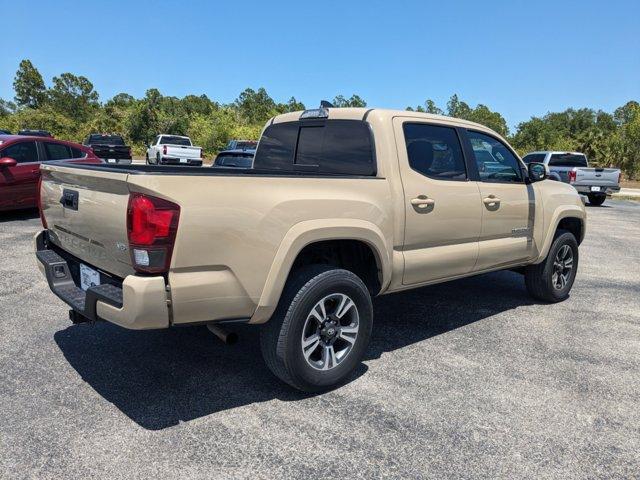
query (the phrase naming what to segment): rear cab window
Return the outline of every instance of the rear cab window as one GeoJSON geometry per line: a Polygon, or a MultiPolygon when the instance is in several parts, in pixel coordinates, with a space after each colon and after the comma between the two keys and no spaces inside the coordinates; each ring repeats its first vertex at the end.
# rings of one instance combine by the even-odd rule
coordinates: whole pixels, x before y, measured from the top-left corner
{"type": "Polygon", "coordinates": [[[549,162],[549,166],[574,167],[587,167],[588,165],[586,156],[582,154],[562,153],[558,153],[556,154],[552,154],[549,162]]]}
{"type": "Polygon", "coordinates": [[[102,135],[94,134],[89,136],[88,144],[95,145],[109,145],[124,146],[125,143],[121,136],[117,135],[102,135]]]}
{"type": "Polygon", "coordinates": [[[161,137],[159,144],[166,144],[175,145],[188,146],[192,146],[190,139],[185,137],[165,135],[161,137]]]}
{"type": "Polygon", "coordinates": [[[270,125],[266,128],[261,138],[253,165],[256,170],[291,171],[325,174],[369,176],[375,176],[377,172],[373,139],[368,123],[358,120],[304,120],[270,125]]]}

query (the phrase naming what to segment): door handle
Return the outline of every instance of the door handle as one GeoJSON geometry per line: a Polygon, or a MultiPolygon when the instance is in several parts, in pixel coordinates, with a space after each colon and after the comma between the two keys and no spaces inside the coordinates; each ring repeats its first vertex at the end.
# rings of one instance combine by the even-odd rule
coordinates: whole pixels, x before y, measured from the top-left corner
{"type": "Polygon", "coordinates": [[[418,197],[414,198],[410,201],[411,205],[419,209],[426,209],[431,206],[435,205],[435,200],[429,198],[425,195],[419,195],[418,197]]]}
{"type": "Polygon", "coordinates": [[[500,198],[496,197],[496,196],[492,194],[483,199],[483,203],[488,206],[497,205],[499,205],[501,201],[500,198]]]}

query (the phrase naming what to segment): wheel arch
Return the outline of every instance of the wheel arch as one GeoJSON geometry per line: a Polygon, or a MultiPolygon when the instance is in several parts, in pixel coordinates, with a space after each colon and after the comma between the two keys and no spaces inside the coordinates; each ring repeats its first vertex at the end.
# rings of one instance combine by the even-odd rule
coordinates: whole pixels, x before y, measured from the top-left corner
{"type": "Polygon", "coordinates": [[[368,249],[376,263],[375,267],[378,273],[378,285],[375,293],[382,291],[389,285],[391,274],[390,240],[386,239],[379,228],[374,224],[368,221],[353,219],[321,219],[301,222],[293,226],[287,233],[283,239],[274,258],[256,309],[249,323],[265,323],[274,312],[288,278],[300,256],[316,246],[320,246],[325,249],[338,244],[342,246],[360,244],[368,249]]]}
{"type": "Polygon", "coordinates": [[[558,230],[561,229],[570,231],[575,237],[579,246],[584,239],[586,232],[586,216],[584,210],[577,207],[573,207],[555,211],[552,219],[546,232],[542,248],[537,258],[534,263],[539,263],[545,259],[558,230]]]}

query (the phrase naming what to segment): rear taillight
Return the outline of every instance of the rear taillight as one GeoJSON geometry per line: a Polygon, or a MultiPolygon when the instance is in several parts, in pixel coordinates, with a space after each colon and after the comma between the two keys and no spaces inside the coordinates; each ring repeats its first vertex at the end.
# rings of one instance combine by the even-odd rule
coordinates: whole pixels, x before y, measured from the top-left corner
{"type": "Polygon", "coordinates": [[[167,147],[165,144],[163,147],[163,154],[166,155],[167,153],[167,147]]]}
{"type": "Polygon", "coordinates": [[[37,186],[37,205],[42,225],[44,229],[48,229],[47,223],[43,212],[42,203],[42,175],[40,175],[37,186]]]}
{"type": "Polygon", "coordinates": [[[569,183],[574,183],[576,180],[576,171],[574,170],[568,172],[568,177],[569,183]]]}
{"type": "Polygon", "coordinates": [[[619,171],[618,176],[617,183],[619,184],[621,180],[621,171],[619,171]]]}
{"type": "Polygon", "coordinates": [[[179,220],[180,208],[177,204],[155,197],[137,193],[130,195],[127,214],[127,228],[129,247],[134,268],[138,271],[153,273],[166,272],[169,268],[179,220]]]}

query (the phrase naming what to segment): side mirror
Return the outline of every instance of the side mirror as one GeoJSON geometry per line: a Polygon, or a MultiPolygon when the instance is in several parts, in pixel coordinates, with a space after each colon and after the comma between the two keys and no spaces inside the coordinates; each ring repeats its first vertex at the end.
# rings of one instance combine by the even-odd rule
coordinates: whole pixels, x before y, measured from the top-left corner
{"type": "Polygon", "coordinates": [[[17,165],[17,161],[14,159],[10,157],[2,157],[4,158],[0,158],[0,169],[14,167],[17,165]]]}
{"type": "Polygon", "coordinates": [[[544,180],[548,177],[547,167],[542,163],[533,162],[528,164],[528,174],[530,182],[536,182],[544,180]]]}

